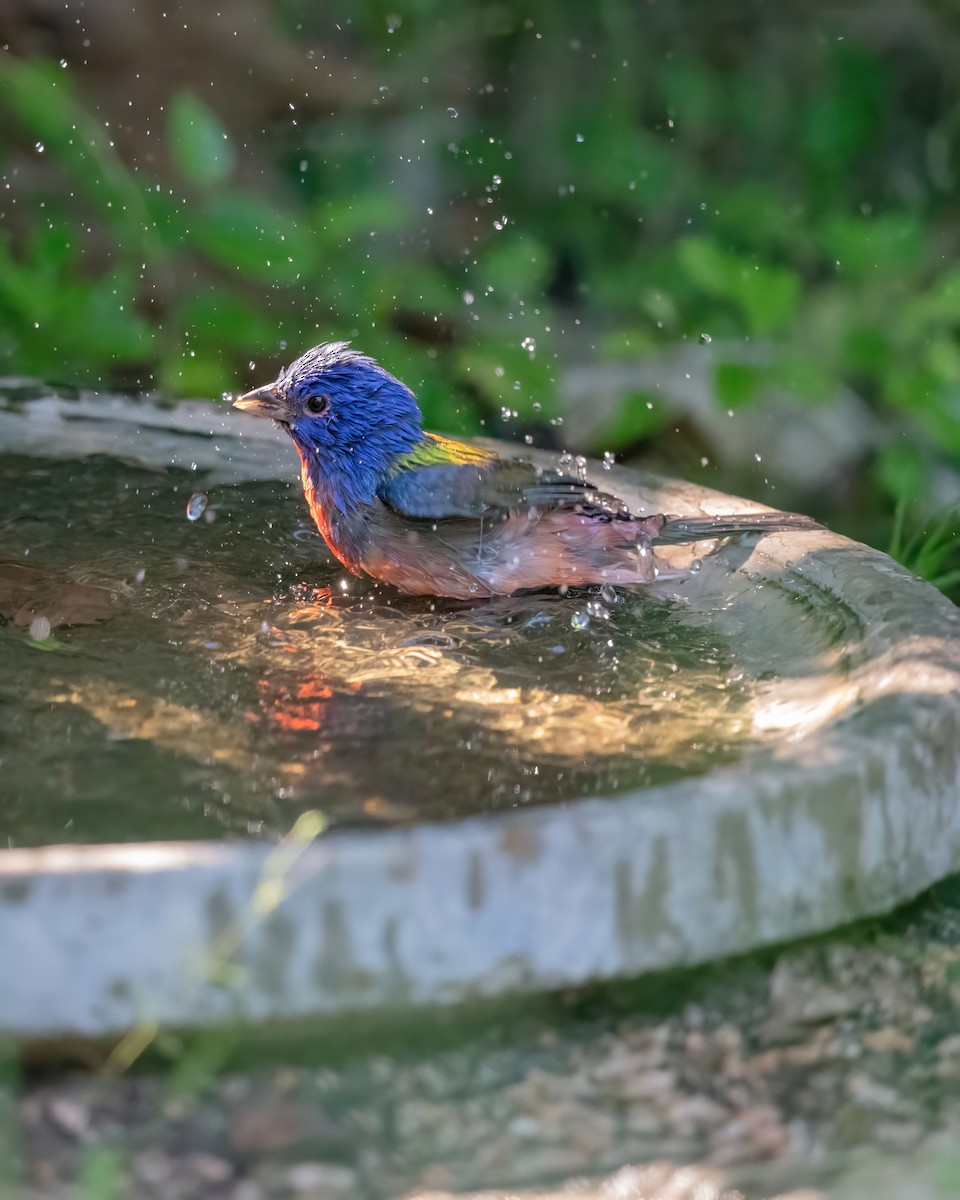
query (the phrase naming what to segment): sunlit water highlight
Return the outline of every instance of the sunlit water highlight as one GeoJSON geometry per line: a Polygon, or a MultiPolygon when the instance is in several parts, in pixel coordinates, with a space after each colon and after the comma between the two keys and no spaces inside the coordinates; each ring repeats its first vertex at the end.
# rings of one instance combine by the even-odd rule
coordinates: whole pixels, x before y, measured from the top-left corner
{"type": "Polygon", "coordinates": [[[739,618],[719,622],[687,602],[682,583],[669,592],[583,589],[469,606],[405,596],[344,575],[307,522],[295,488],[267,483],[207,489],[201,507],[196,475],[146,472],[103,460],[50,463],[0,458],[0,560],[31,565],[59,585],[94,584],[112,589],[117,601],[108,621],[53,631],[53,652],[31,643],[29,628],[0,627],[0,768],[3,840],[8,844],[272,835],[284,831],[304,808],[322,809],[333,825],[404,823],[623,792],[688,776],[762,748],[752,715],[751,685],[771,663],[752,661],[739,618]]]}

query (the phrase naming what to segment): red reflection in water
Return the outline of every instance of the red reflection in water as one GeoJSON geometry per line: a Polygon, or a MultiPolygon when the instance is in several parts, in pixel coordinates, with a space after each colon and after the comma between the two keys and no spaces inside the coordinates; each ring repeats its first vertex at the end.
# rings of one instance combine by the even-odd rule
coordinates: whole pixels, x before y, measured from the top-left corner
{"type": "Polygon", "coordinates": [[[319,673],[306,677],[298,682],[284,686],[275,678],[261,679],[258,684],[261,709],[273,725],[279,729],[290,732],[321,729],[324,722],[326,708],[334,696],[333,690],[319,673]]]}
{"type": "MultiPolygon", "coordinates": [[[[291,733],[320,730],[328,721],[331,707],[336,701],[336,693],[321,672],[316,670],[298,672],[288,669],[270,671],[257,682],[261,712],[276,730],[291,733]]],[[[334,605],[339,597],[329,588],[309,588],[302,591],[297,598],[301,601],[287,619],[293,625],[315,621],[334,605]]],[[[298,651],[295,645],[281,647],[287,653],[295,655],[298,651]]]]}

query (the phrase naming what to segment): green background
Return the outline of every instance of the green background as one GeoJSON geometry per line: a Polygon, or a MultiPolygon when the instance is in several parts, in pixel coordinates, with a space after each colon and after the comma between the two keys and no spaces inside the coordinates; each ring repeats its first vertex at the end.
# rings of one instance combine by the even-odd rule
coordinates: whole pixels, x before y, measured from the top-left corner
{"type": "Polygon", "coordinates": [[[0,372],[64,385],[214,397],[272,378],[277,368],[317,341],[349,337],[417,390],[430,426],[457,433],[487,432],[627,459],[804,510],[887,549],[956,595],[960,577],[955,504],[960,456],[960,267],[957,262],[960,114],[960,13],[948,4],[802,4],[486,2],[156,4],[131,8],[109,0],[47,12],[15,0],[0,19],[0,372]],[[846,454],[797,437],[805,471],[776,479],[768,468],[760,415],[788,414],[790,428],[815,430],[826,409],[841,424],[846,454]],[[559,399],[570,372],[594,371],[607,403],[571,422],[559,399]],[[714,421],[694,418],[681,401],[686,363],[737,436],[719,446],[714,421]]]}

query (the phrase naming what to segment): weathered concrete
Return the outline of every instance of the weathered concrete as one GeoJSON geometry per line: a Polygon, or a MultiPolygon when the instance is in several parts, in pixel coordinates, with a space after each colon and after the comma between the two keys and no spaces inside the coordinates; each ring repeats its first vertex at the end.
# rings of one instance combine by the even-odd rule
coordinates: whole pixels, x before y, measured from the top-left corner
{"type": "MultiPolygon", "coordinates": [[[[334,834],[305,848],[233,843],[50,848],[0,852],[0,1026],[23,1038],[111,1033],[144,1019],[197,1027],[233,1018],[260,1021],[373,1007],[445,1003],[517,990],[543,989],[692,963],[834,926],[909,898],[960,864],[960,611],[881,554],[828,533],[769,537],[726,546],[679,588],[696,620],[731,623],[758,654],[769,652],[771,677],[753,680],[751,720],[770,737],[760,752],[696,778],[635,793],[403,830],[334,834]]],[[[227,463],[233,478],[266,477],[286,462],[270,437],[236,446],[237,421],[212,429],[224,416],[194,408],[190,419],[212,432],[191,436],[193,461],[227,463]]],[[[636,506],[687,514],[750,509],[748,503],[680,483],[616,471],[602,479],[636,506]]],[[[98,432],[92,415],[80,441],[87,451],[100,435],[124,446],[122,412],[98,432]]],[[[19,417],[6,413],[5,438],[19,417]]],[[[157,463],[170,461],[164,442],[157,463]]]]}

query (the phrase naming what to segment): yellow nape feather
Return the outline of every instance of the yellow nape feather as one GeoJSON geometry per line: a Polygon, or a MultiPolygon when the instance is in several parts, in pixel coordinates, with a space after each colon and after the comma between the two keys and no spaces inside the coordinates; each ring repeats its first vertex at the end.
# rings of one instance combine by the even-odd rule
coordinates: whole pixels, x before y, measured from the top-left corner
{"type": "Polygon", "coordinates": [[[423,440],[395,463],[395,470],[403,470],[420,467],[444,465],[485,465],[494,461],[498,456],[494,453],[458,440],[445,437],[431,433],[425,433],[423,440]]]}

